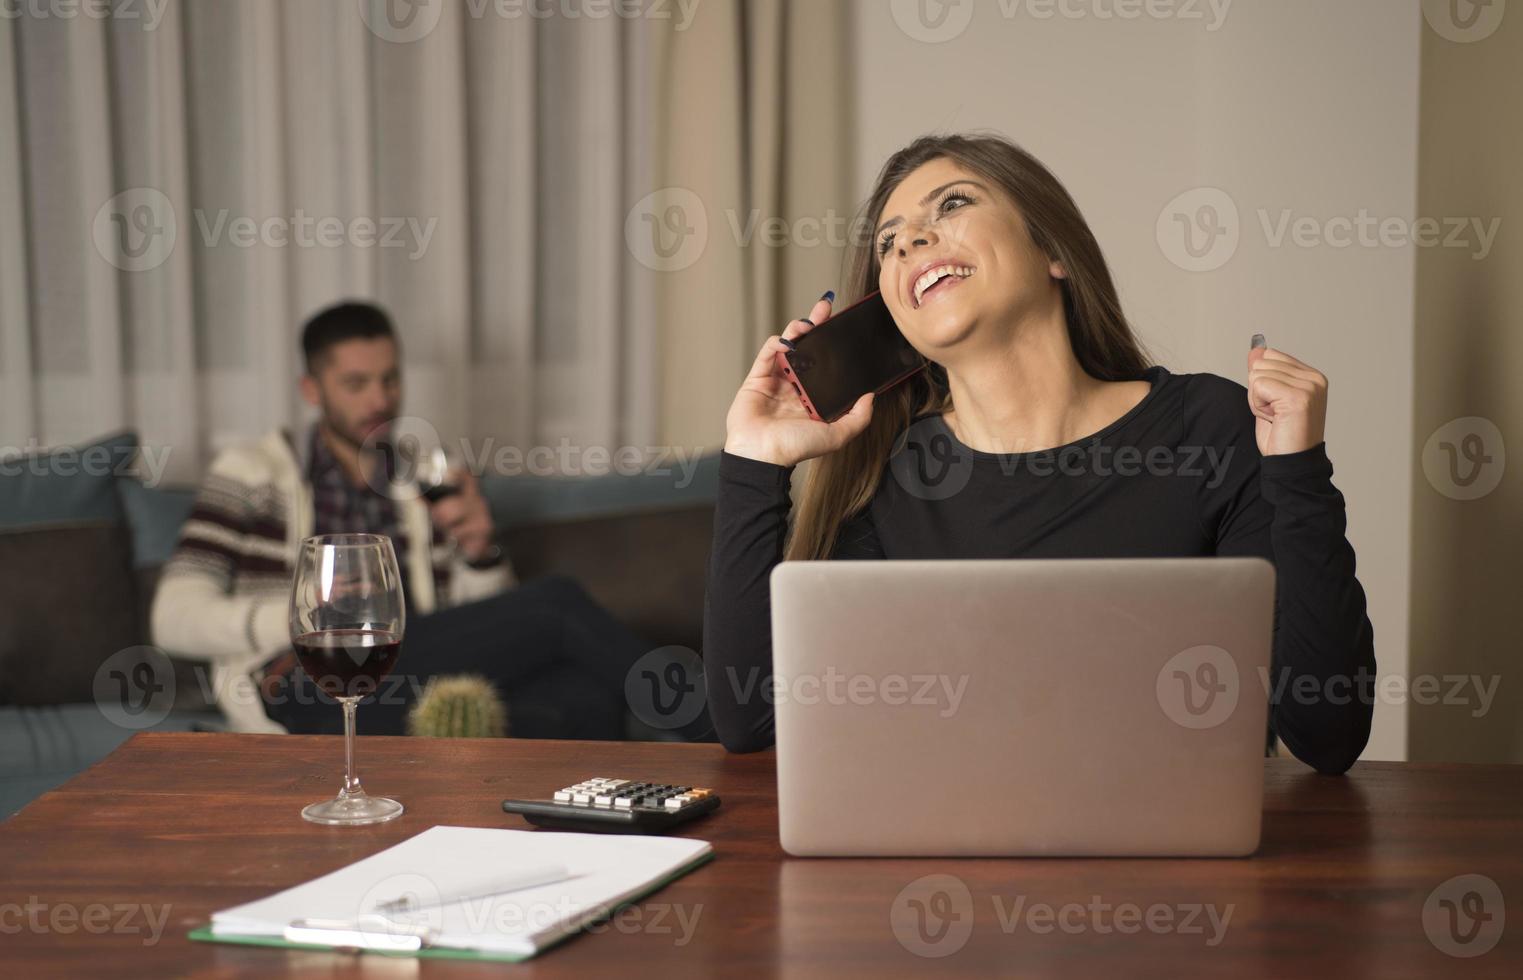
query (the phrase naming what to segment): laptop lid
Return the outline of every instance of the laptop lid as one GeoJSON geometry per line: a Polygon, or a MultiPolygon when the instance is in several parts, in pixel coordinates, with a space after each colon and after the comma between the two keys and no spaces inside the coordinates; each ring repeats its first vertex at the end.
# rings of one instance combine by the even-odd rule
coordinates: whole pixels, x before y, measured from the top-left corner
{"type": "Polygon", "coordinates": [[[1254,851],[1259,839],[1274,592],[1274,566],[1258,558],[1121,559],[784,562],[771,574],[774,682],[751,693],[774,701],[781,842],[794,855],[1241,855],[1254,851]]]}

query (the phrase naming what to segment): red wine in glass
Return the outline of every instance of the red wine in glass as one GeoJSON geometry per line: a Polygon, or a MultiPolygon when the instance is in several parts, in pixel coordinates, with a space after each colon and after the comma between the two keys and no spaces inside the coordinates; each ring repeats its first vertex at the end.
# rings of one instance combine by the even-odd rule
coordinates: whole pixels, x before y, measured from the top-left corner
{"type": "Polygon", "coordinates": [[[384,822],[402,815],[404,807],[393,799],[368,796],[361,784],[354,765],[356,706],[365,695],[372,694],[397,662],[405,628],[405,600],[393,544],[388,537],[370,534],[339,534],[309,537],[301,542],[292,584],[288,632],[303,671],[342,706],[344,721],[345,773],[339,796],[304,807],[301,815],[308,821],[329,825],[357,825],[384,822]]]}
{"type": "Polygon", "coordinates": [[[434,503],[461,492],[461,487],[449,483],[431,484],[420,483],[421,495],[430,503],[434,503]]]}
{"type": "Polygon", "coordinates": [[[364,697],[374,693],[382,679],[387,676],[396,664],[400,652],[401,636],[389,631],[358,629],[338,629],[304,633],[292,639],[293,647],[303,669],[317,684],[322,691],[332,697],[364,697]]]}

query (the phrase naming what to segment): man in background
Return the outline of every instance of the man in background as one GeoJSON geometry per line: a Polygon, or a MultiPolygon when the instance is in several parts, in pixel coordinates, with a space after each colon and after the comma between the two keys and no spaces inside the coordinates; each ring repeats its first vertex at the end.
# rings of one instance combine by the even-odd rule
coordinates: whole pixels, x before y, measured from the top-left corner
{"type": "Polygon", "coordinates": [[[297,551],[302,538],[319,534],[370,533],[391,536],[402,573],[409,620],[395,677],[384,682],[359,715],[368,734],[402,734],[408,711],[432,676],[477,673],[492,683],[507,703],[510,733],[519,737],[623,738],[625,730],[624,676],[647,648],[569,578],[548,577],[515,586],[510,565],[497,544],[493,517],[474,476],[462,470],[451,477],[458,491],[430,504],[416,493],[395,493],[387,456],[365,448],[384,442],[401,406],[402,384],[398,342],[388,316],[373,304],[345,303],[321,311],[305,325],[302,336],[306,370],[299,383],[304,398],[321,412],[318,421],[304,432],[272,431],[255,443],[228,449],[214,459],[155,596],[151,620],[155,643],[176,656],[210,661],[217,701],[236,731],[338,732],[342,714],[301,669],[290,650],[288,607],[297,551]]]}

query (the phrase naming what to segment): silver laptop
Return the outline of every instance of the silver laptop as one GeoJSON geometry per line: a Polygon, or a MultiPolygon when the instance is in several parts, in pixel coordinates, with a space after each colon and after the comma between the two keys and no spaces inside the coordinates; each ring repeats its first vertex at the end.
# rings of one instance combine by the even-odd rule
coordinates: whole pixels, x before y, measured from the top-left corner
{"type": "Polygon", "coordinates": [[[1260,833],[1274,586],[1274,566],[1258,558],[1013,561],[823,561],[782,563],[771,575],[776,735],[781,846],[798,856],[1239,856],[1257,849],[1260,833]]]}

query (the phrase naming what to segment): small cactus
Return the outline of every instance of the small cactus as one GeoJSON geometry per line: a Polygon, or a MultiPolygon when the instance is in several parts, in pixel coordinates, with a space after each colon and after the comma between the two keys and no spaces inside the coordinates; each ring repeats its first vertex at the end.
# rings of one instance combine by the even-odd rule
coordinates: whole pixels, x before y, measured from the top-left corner
{"type": "Polygon", "coordinates": [[[410,735],[428,737],[504,737],[506,730],[506,707],[491,683],[479,675],[453,675],[433,678],[407,717],[410,735]]]}

